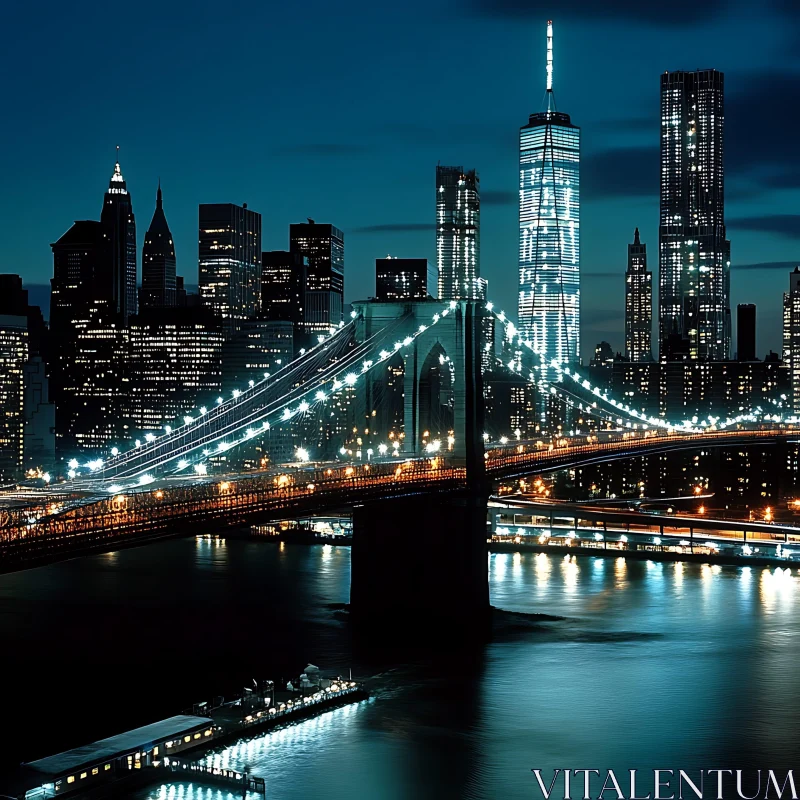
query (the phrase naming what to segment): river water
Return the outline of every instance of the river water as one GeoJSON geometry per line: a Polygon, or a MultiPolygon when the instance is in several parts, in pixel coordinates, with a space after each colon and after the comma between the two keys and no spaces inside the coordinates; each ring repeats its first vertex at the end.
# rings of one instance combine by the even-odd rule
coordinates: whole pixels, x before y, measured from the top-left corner
{"type": "MultiPolygon", "coordinates": [[[[254,678],[278,678],[295,673],[308,662],[370,678],[374,698],[231,748],[217,758],[266,778],[269,799],[342,798],[541,798],[530,769],[578,768],[627,769],[800,768],[797,721],[800,717],[800,574],[756,568],[644,562],[585,556],[567,558],[536,553],[490,555],[489,568],[492,605],[522,615],[550,615],[560,620],[503,614],[491,642],[473,652],[414,656],[412,663],[386,662],[352,637],[340,605],[348,600],[350,549],[342,547],[183,539],[69,561],[0,577],[0,635],[5,653],[5,729],[17,732],[5,749],[6,763],[41,756],[171,715],[214,693],[231,693],[254,678]]],[[[222,789],[177,784],[138,792],[135,800],[233,799],[222,789]]],[[[424,550],[399,553],[398,558],[424,558],[424,550]]]]}

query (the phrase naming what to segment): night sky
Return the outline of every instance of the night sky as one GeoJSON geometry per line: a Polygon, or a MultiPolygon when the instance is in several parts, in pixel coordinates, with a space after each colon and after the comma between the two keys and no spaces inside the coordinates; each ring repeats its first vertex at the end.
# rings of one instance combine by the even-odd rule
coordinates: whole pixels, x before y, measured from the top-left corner
{"type": "Polygon", "coordinates": [[[136,213],[140,246],[154,209],[157,180],[161,176],[167,217],[176,240],[178,269],[190,285],[197,282],[197,205],[201,202],[245,202],[263,215],[264,249],[287,249],[289,223],[312,217],[345,230],[346,301],[374,293],[374,258],[388,255],[435,257],[434,172],[437,161],[478,169],[482,188],[482,270],[496,303],[516,315],[517,257],[517,136],[529,114],[542,108],[546,19],[555,23],[555,91],[557,103],[582,129],[582,348],[585,359],[600,338],[622,349],[625,248],[638,224],[657,275],[659,75],[663,70],[716,68],[726,72],[726,215],[732,247],[732,303],[758,303],[760,355],[780,345],[780,302],[791,266],[800,261],[800,147],[800,3],[795,0],[761,0],[759,4],[718,0],[566,0],[557,3],[534,0],[411,0],[401,4],[347,0],[286,3],[152,2],[13,3],[4,11],[2,160],[0,207],[4,245],[0,271],[21,273],[28,284],[46,284],[53,273],[50,246],[77,218],[98,219],[117,144],[136,213]]]}

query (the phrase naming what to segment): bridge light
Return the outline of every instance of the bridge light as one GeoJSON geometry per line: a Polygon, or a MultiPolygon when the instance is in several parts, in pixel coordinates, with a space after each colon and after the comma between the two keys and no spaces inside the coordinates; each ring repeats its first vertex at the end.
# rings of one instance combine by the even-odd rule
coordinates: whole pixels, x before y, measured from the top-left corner
{"type": "Polygon", "coordinates": [[[438,322],[440,318],[440,316],[437,312],[436,314],[434,314],[432,319],[433,319],[434,324],[438,322]]]}
{"type": "Polygon", "coordinates": [[[166,425],[164,429],[166,434],[166,435],[170,435],[172,432],[172,428],[170,425],[166,425]]]}
{"type": "Polygon", "coordinates": [[[216,401],[216,402],[218,405],[223,403],[224,401],[222,397],[218,397],[216,401]]]}
{"type": "Polygon", "coordinates": [[[661,545],[662,541],[660,537],[654,537],[653,539],[653,543],[656,545],[661,545]]]}
{"type": "Polygon", "coordinates": [[[185,425],[189,425],[194,421],[193,417],[192,417],[188,415],[184,415],[183,420],[185,425]]]}
{"type": "Polygon", "coordinates": [[[194,470],[197,475],[203,476],[207,474],[207,466],[202,463],[194,465],[194,470]]]}
{"type": "Polygon", "coordinates": [[[136,439],[134,445],[135,443],[135,447],[138,448],[141,446],[141,441],[138,439],[136,439]]]}
{"type": "Polygon", "coordinates": [[[508,437],[504,436],[503,435],[500,439],[500,443],[504,445],[508,443],[508,437]]]}
{"type": "Polygon", "coordinates": [[[407,346],[411,344],[413,340],[413,337],[409,336],[403,340],[403,346],[407,346]]]}
{"type": "Polygon", "coordinates": [[[317,339],[319,344],[324,342],[326,337],[323,335],[318,335],[317,339]]]}
{"type": "Polygon", "coordinates": [[[493,304],[491,302],[487,302],[485,307],[486,309],[487,310],[491,312],[493,308],[493,304]]]}
{"type": "Polygon", "coordinates": [[[68,478],[73,479],[75,478],[77,473],[76,472],[74,469],[72,469],[68,471],[68,478]]]}
{"type": "Polygon", "coordinates": [[[347,454],[347,450],[345,447],[341,447],[339,451],[340,455],[344,455],[343,456],[347,454]]]}
{"type": "Polygon", "coordinates": [[[317,391],[315,395],[315,399],[320,402],[324,402],[327,398],[326,393],[325,395],[324,391],[319,390],[321,391],[317,391]]]}
{"type": "Polygon", "coordinates": [[[118,484],[113,484],[107,488],[107,491],[111,494],[115,494],[121,491],[122,490],[122,486],[118,484]]]}
{"type": "Polygon", "coordinates": [[[138,482],[140,486],[144,486],[151,483],[155,480],[153,476],[149,474],[146,474],[139,477],[139,481],[138,482]]]}
{"type": "Polygon", "coordinates": [[[119,454],[119,450],[116,446],[111,448],[111,454],[112,456],[116,456],[119,454]]]}
{"type": "Polygon", "coordinates": [[[310,407],[308,402],[304,400],[299,404],[298,409],[300,413],[305,413],[309,408],[310,407]]]}
{"type": "Polygon", "coordinates": [[[154,441],[156,437],[153,433],[149,432],[145,435],[145,439],[147,443],[154,441]]]}
{"type": "Polygon", "coordinates": [[[388,447],[385,443],[381,443],[380,445],[379,443],[378,450],[380,455],[384,455],[388,452],[388,447]]]}
{"type": "Polygon", "coordinates": [[[482,435],[483,441],[488,441],[490,437],[489,433],[485,432],[482,435]]]}
{"type": "Polygon", "coordinates": [[[79,467],[79,463],[77,459],[73,458],[68,462],[68,466],[73,470],[78,468],[79,467]]]}
{"type": "Polygon", "coordinates": [[[265,430],[269,430],[270,428],[269,422],[268,421],[264,421],[262,425],[262,428],[265,430]]]}
{"type": "Polygon", "coordinates": [[[182,460],[179,460],[177,466],[179,470],[181,470],[185,469],[188,465],[188,461],[184,459],[180,459],[182,460]]]}
{"type": "Polygon", "coordinates": [[[287,420],[291,418],[292,414],[289,408],[284,408],[283,412],[282,413],[282,418],[283,420],[287,420]]]}
{"type": "Polygon", "coordinates": [[[232,395],[234,399],[238,398],[241,394],[241,391],[238,389],[234,389],[232,393],[232,395]]]}
{"type": "Polygon", "coordinates": [[[390,353],[389,352],[385,350],[381,350],[379,354],[379,359],[384,360],[389,357],[390,353]]]}
{"type": "Polygon", "coordinates": [[[207,412],[207,407],[203,406],[201,406],[199,410],[200,415],[205,415],[207,412]]]}
{"type": "Polygon", "coordinates": [[[349,386],[353,386],[357,381],[357,375],[354,373],[348,373],[345,377],[345,384],[349,386]]]}
{"type": "Polygon", "coordinates": [[[45,472],[42,476],[42,478],[45,483],[49,483],[51,480],[51,476],[49,472],[45,472]]]}
{"type": "Polygon", "coordinates": [[[628,541],[628,537],[624,534],[620,536],[620,541],[624,543],[627,543],[628,541]]]}
{"type": "Polygon", "coordinates": [[[350,315],[352,319],[355,319],[357,315],[357,313],[354,309],[353,311],[351,311],[350,315]]]}

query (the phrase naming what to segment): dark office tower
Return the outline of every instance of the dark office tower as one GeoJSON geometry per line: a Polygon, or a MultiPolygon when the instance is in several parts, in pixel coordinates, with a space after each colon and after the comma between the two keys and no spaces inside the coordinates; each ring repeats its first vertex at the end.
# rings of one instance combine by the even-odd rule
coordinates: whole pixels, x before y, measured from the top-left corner
{"type": "Polygon", "coordinates": [[[756,308],[755,304],[739,304],[737,307],[737,359],[740,361],[756,361],[756,308]]]}
{"type": "Polygon", "coordinates": [[[103,269],[108,272],[111,289],[112,310],[119,313],[123,324],[127,323],[127,318],[137,312],[137,272],[136,249],[136,230],[131,198],[117,160],[105,197],[100,221],[102,226],[104,247],[103,260],[103,269]]]}
{"type": "Polygon", "coordinates": [[[290,224],[290,250],[308,259],[308,268],[303,327],[306,334],[327,330],[341,321],[343,312],[344,262],[344,243],[342,231],[330,224],[317,223],[309,218],[307,223],[290,224]]]}
{"type": "Polygon", "coordinates": [[[383,259],[376,259],[376,299],[382,301],[411,300],[423,300],[436,297],[437,291],[438,275],[436,269],[426,258],[393,258],[389,256],[383,259]]]}
{"type": "Polygon", "coordinates": [[[652,272],[647,269],[646,245],[640,242],[639,228],[635,228],[634,243],[628,245],[628,257],[625,283],[625,356],[630,361],[637,362],[651,360],[652,312],[652,272]]]}
{"type": "Polygon", "coordinates": [[[724,211],[724,75],[715,69],[692,72],[666,72],[661,77],[661,172],[659,247],[659,318],[660,360],[669,360],[669,341],[686,339],[691,360],[722,360],[730,357],[730,246],[726,239],[724,211]]]}
{"type": "Polygon", "coordinates": [[[480,276],[480,201],[479,178],[475,170],[466,171],[460,166],[436,166],[436,234],[438,281],[438,297],[443,300],[462,299],[475,299],[479,297],[478,280],[480,276]]]}
{"type": "Polygon", "coordinates": [[[260,306],[261,272],[261,240],[262,220],[260,214],[248,209],[246,204],[239,206],[232,204],[200,204],[199,209],[199,289],[203,302],[221,319],[226,335],[231,335],[239,328],[242,321],[257,318],[260,306]]]}
{"type": "Polygon", "coordinates": [[[261,316],[262,320],[281,321],[290,321],[297,327],[303,322],[307,281],[308,259],[296,252],[284,251],[268,251],[262,253],[262,265],[261,316]]]}
{"type": "Polygon", "coordinates": [[[140,299],[142,308],[172,307],[177,305],[176,282],[176,260],[174,242],[163,210],[161,185],[159,180],[156,207],[154,214],[146,234],[142,251],[142,285],[140,299]]]}
{"type": "Polygon", "coordinates": [[[557,111],[553,90],[553,22],[547,22],[547,59],[545,105],[544,110],[530,115],[528,123],[519,130],[519,283],[518,314],[520,331],[549,366],[553,360],[562,364],[577,361],[580,350],[580,129],[571,123],[569,114],[557,111]]]}

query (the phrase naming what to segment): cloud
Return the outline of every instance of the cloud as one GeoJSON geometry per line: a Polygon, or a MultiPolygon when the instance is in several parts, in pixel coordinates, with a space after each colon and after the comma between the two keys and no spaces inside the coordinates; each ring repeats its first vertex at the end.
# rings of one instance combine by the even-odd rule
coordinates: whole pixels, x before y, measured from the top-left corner
{"type": "Polygon", "coordinates": [[[528,18],[541,20],[554,17],[554,10],[559,18],[582,18],[593,21],[624,17],[628,22],[634,21],[642,24],[673,25],[683,25],[710,20],[723,14],[733,5],[729,0],[708,0],[702,3],[695,0],[672,0],[669,5],[669,12],[665,14],[665,7],[659,3],[634,0],[561,0],[557,3],[552,0],[473,0],[473,8],[480,14],[503,18],[528,18]]]}
{"type": "Polygon", "coordinates": [[[744,230],[777,234],[800,240],[800,214],[775,214],[767,216],[754,216],[731,219],[727,221],[728,232],[744,230]]]}
{"type": "Polygon", "coordinates": [[[369,151],[369,147],[360,144],[340,143],[333,143],[317,142],[282,146],[276,149],[277,153],[285,155],[307,155],[330,156],[359,155],[369,151]]]}
{"type": "Polygon", "coordinates": [[[482,205],[497,206],[516,205],[519,200],[519,193],[515,191],[497,190],[482,190],[480,197],[482,205]]]}
{"type": "Polygon", "coordinates": [[[583,156],[581,164],[581,189],[584,197],[589,200],[604,197],[635,196],[647,196],[658,197],[659,187],[659,148],[655,147],[629,147],[606,150],[583,156]]]}
{"type": "Polygon", "coordinates": [[[350,229],[349,233],[385,233],[390,232],[399,233],[403,233],[425,231],[434,231],[436,226],[432,223],[386,223],[366,226],[350,229]]]}
{"type": "Polygon", "coordinates": [[[795,261],[778,261],[774,262],[766,262],[742,264],[734,262],[731,268],[736,271],[744,270],[761,271],[792,271],[799,263],[795,261]]]}

